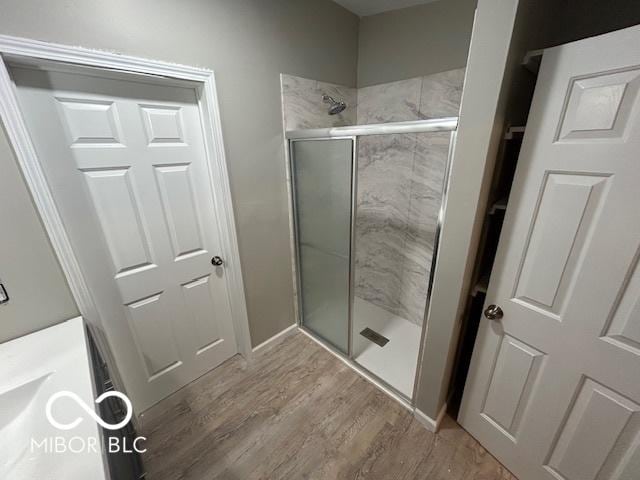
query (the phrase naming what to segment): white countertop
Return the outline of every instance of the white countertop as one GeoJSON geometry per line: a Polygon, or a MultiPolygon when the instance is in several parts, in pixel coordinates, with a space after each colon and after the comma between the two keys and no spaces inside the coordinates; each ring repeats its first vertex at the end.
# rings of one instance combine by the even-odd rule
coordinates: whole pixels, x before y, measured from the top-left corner
{"type": "Polygon", "coordinates": [[[88,343],[82,318],[79,317],[0,345],[0,478],[4,480],[107,480],[100,427],[74,400],[66,397],[57,399],[52,405],[52,415],[56,421],[67,425],[80,416],[83,420],[71,430],[60,430],[51,425],[45,413],[46,403],[53,394],[63,390],[75,393],[88,407],[96,408],[88,343]],[[67,447],[65,452],[56,451],[54,442],[67,447]],[[88,446],[93,442],[98,442],[95,448],[88,446]]]}

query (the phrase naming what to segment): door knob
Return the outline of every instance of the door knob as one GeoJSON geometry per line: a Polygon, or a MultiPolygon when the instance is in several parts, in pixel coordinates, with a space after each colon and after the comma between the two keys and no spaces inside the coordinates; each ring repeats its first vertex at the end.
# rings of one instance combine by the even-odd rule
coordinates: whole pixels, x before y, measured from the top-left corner
{"type": "Polygon", "coordinates": [[[212,265],[216,266],[220,266],[224,263],[221,257],[219,256],[213,256],[211,260],[212,265]]]}
{"type": "Polygon", "coordinates": [[[498,320],[502,318],[503,318],[503,311],[499,306],[492,304],[493,305],[489,305],[484,311],[484,314],[487,319],[494,320],[498,320]]]}

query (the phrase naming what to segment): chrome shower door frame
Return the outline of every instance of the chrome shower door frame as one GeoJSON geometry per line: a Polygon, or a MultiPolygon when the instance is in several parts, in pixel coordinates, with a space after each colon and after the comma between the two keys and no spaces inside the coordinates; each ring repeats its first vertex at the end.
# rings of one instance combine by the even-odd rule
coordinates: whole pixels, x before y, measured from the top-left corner
{"type": "Polygon", "coordinates": [[[367,377],[371,377],[377,383],[408,407],[414,407],[417,388],[417,381],[421,373],[421,367],[430,306],[441,233],[449,187],[451,166],[458,122],[458,117],[447,117],[443,118],[404,122],[299,130],[286,131],[289,175],[291,186],[291,204],[293,221],[294,253],[296,276],[296,297],[297,323],[298,327],[341,358],[350,366],[367,377]],[[438,132],[450,132],[449,148],[442,188],[442,194],[435,235],[433,252],[429,275],[425,314],[421,332],[419,351],[416,359],[417,365],[411,399],[400,392],[383,379],[358,363],[353,358],[353,317],[355,290],[355,260],[356,256],[355,229],[357,216],[358,170],[358,140],[359,136],[422,133],[435,133],[438,132]],[[352,140],[351,167],[351,202],[349,268],[349,292],[347,355],[328,341],[304,326],[301,292],[300,251],[295,181],[295,160],[292,146],[295,141],[325,141],[328,140],[352,140]]]}
{"type": "Polygon", "coordinates": [[[357,175],[357,136],[352,135],[346,136],[332,136],[305,138],[289,138],[287,143],[289,163],[289,177],[291,184],[291,203],[293,222],[294,251],[296,288],[295,307],[297,314],[297,323],[298,327],[320,341],[335,353],[341,356],[346,355],[328,341],[320,337],[316,333],[305,327],[303,320],[302,293],[301,263],[297,199],[296,201],[295,164],[293,146],[294,142],[303,141],[352,140],[351,159],[351,187],[350,196],[351,200],[349,244],[349,286],[348,296],[349,302],[347,324],[348,331],[346,356],[350,359],[352,352],[352,325],[354,284],[355,238],[355,206],[357,197],[355,192],[357,175]]]}

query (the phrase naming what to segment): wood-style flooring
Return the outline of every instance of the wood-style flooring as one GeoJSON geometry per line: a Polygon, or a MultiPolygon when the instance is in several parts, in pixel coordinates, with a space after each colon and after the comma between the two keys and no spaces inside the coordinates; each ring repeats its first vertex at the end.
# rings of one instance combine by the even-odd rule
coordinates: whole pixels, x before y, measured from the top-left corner
{"type": "Polygon", "coordinates": [[[302,334],[295,333],[248,364],[238,355],[158,405],[143,420],[143,434],[147,436],[145,460],[148,480],[209,479],[239,480],[260,479],[345,479],[514,480],[516,479],[450,418],[446,418],[440,432],[435,435],[426,430],[409,411],[365,380],[334,356],[302,334]]]}

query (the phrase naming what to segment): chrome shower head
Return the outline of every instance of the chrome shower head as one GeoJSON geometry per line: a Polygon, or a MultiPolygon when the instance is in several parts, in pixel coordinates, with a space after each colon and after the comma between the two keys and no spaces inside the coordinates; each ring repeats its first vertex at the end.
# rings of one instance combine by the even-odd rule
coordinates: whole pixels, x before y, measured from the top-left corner
{"type": "Polygon", "coordinates": [[[336,100],[332,97],[324,93],[322,97],[324,103],[330,103],[328,113],[330,115],[335,115],[340,113],[346,109],[347,105],[345,102],[336,100]]]}

